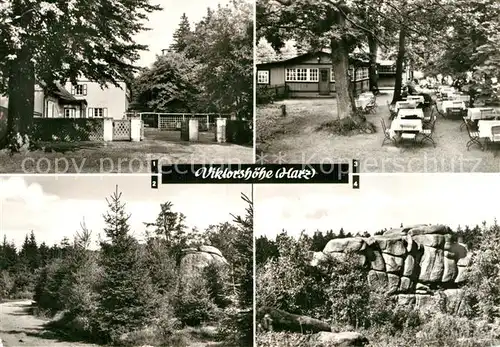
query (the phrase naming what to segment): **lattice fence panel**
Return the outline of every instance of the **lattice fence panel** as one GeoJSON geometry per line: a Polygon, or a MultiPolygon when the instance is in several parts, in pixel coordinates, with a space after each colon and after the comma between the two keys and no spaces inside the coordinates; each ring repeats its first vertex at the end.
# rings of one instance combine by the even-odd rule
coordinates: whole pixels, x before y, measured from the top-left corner
{"type": "Polygon", "coordinates": [[[131,121],[129,120],[113,120],[113,140],[130,140],[131,138],[131,121]]]}
{"type": "Polygon", "coordinates": [[[99,123],[93,124],[92,129],[91,128],[88,132],[87,131],[89,140],[94,141],[102,141],[104,138],[103,133],[104,135],[104,129],[103,122],[101,122],[99,123]]]}
{"type": "Polygon", "coordinates": [[[159,129],[164,130],[180,130],[181,128],[182,121],[186,121],[190,119],[194,119],[198,120],[199,124],[199,131],[214,131],[216,124],[216,119],[220,117],[229,119],[231,115],[207,114],[158,114],[159,120],[159,129]]]}

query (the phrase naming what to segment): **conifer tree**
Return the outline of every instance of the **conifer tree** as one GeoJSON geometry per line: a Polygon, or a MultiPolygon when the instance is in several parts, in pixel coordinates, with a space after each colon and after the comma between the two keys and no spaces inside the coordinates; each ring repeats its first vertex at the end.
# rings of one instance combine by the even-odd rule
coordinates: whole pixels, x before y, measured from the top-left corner
{"type": "Polygon", "coordinates": [[[152,288],[148,273],[142,260],[137,241],[130,234],[130,228],[128,222],[130,215],[125,212],[125,205],[121,201],[121,194],[117,190],[107,201],[109,211],[103,216],[106,225],[104,230],[107,240],[101,242],[101,259],[103,270],[103,278],[99,290],[99,306],[98,310],[99,328],[106,342],[111,342],[124,333],[129,332],[147,325],[153,314],[154,309],[152,288]]]}
{"type": "Polygon", "coordinates": [[[171,44],[170,49],[178,53],[184,52],[189,45],[189,41],[192,33],[190,24],[188,19],[185,13],[183,13],[178,29],[174,32],[173,37],[174,42],[171,44]]]}

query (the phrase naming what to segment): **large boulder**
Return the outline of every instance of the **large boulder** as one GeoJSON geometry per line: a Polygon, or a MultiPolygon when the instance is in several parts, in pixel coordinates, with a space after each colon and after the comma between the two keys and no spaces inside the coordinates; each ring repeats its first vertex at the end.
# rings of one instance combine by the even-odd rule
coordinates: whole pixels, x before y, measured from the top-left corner
{"type": "Polygon", "coordinates": [[[361,334],[357,332],[319,332],[311,336],[309,342],[309,346],[314,347],[362,347],[368,345],[369,343],[368,339],[361,334]]]}
{"type": "Polygon", "coordinates": [[[202,274],[203,270],[208,266],[213,264],[224,268],[228,263],[221,253],[217,248],[210,246],[199,246],[201,247],[184,249],[183,252],[179,267],[180,280],[184,283],[191,280],[196,280],[198,276],[202,274]]]}

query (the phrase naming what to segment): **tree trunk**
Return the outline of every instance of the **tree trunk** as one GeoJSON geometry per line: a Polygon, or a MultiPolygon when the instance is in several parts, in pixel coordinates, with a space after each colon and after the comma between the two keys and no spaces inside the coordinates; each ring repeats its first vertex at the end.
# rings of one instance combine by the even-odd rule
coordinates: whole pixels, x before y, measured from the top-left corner
{"type": "Polygon", "coordinates": [[[401,96],[402,82],[403,66],[405,54],[406,28],[401,28],[399,34],[399,38],[398,51],[396,63],[396,77],[394,90],[394,94],[392,102],[393,104],[400,99],[401,96]]]}
{"type": "MultiPolygon", "coordinates": [[[[343,39],[331,39],[330,45],[332,53],[331,53],[333,68],[335,79],[335,84],[337,103],[337,111],[339,119],[349,117],[354,114],[355,108],[351,82],[348,75],[349,63],[349,48],[346,40],[342,38],[343,39]]],[[[338,18],[339,19],[338,23],[340,27],[345,27],[345,19],[343,15],[339,15],[338,18]]]]}
{"type": "Polygon", "coordinates": [[[263,307],[257,310],[257,319],[258,323],[261,323],[261,326],[268,331],[284,331],[300,333],[306,333],[311,332],[316,333],[322,331],[330,332],[331,328],[329,324],[320,320],[306,316],[291,314],[285,311],[268,307],[263,307]]]}
{"type": "Polygon", "coordinates": [[[350,117],[353,110],[352,97],[353,92],[350,79],[348,73],[349,66],[347,45],[343,41],[345,40],[331,40],[333,70],[335,78],[335,84],[337,103],[337,110],[338,118],[343,118],[350,117]]]}
{"type": "Polygon", "coordinates": [[[8,84],[8,95],[9,99],[8,104],[7,136],[1,147],[10,146],[14,151],[24,144],[25,136],[30,134],[30,130],[33,122],[35,85],[34,65],[31,59],[30,49],[26,47],[20,50],[16,59],[11,62],[8,84]],[[22,139],[22,143],[18,143],[18,133],[22,139]]]}
{"type": "Polygon", "coordinates": [[[378,44],[376,40],[372,35],[368,35],[369,55],[369,85],[370,91],[374,92],[375,95],[379,89],[378,86],[377,61],[378,48],[378,44]]]}

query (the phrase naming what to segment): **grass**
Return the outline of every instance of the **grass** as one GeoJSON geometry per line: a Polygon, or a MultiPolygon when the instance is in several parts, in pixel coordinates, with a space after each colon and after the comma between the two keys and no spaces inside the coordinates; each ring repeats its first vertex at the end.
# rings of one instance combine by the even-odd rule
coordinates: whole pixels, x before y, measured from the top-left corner
{"type": "Polygon", "coordinates": [[[364,133],[346,136],[334,135],[325,125],[337,117],[335,99],[294,99],[277,102],[273,104],[257,107],[256,142],[258,163],[327,163],[360,159],[361,172],[500,172],[500,156],[494,157],[493,150],[483,151],[477,147],[472,147],[467,152],[466,145],[469,138],[467,132],[459,130],[461,121],[445,119],[438,115],[434,137],[436,148],[429,144],[412,148],[395,146],[391,144],[382,145],[383,135],[380,129],[380,118],[384,119],[387,125],[390,126],[389,113],[386,102],[392,100],[392,94],[385,93],[377,97],[378,109],[376,114],[367,115],[367,120],[378,127],[377,132],[372,134],[364,133]],[[284,103],[287,108],[287,116],[282,118],[280,107],[284,103]]]}
{"type": "Polygon", "coordinates": [[[150,160],[159,159],[159,165],[189,163],[209,164],[238,163],[253,163],[253,147],[230,144],[221,144],[215,143],[213,133],[200,133],[200,141],[195,143],[181,141],[179,131],[159,131],[155,129],[145,129],[145,140],[138,142],[119,141],[106,143],[102,142],[61,143],[55,142],[41,144],[42,149],[23,154],[19,153],[11,154],[6,151],[0,151],[0,173],[145,173],[150,173],[150,160]]]}

